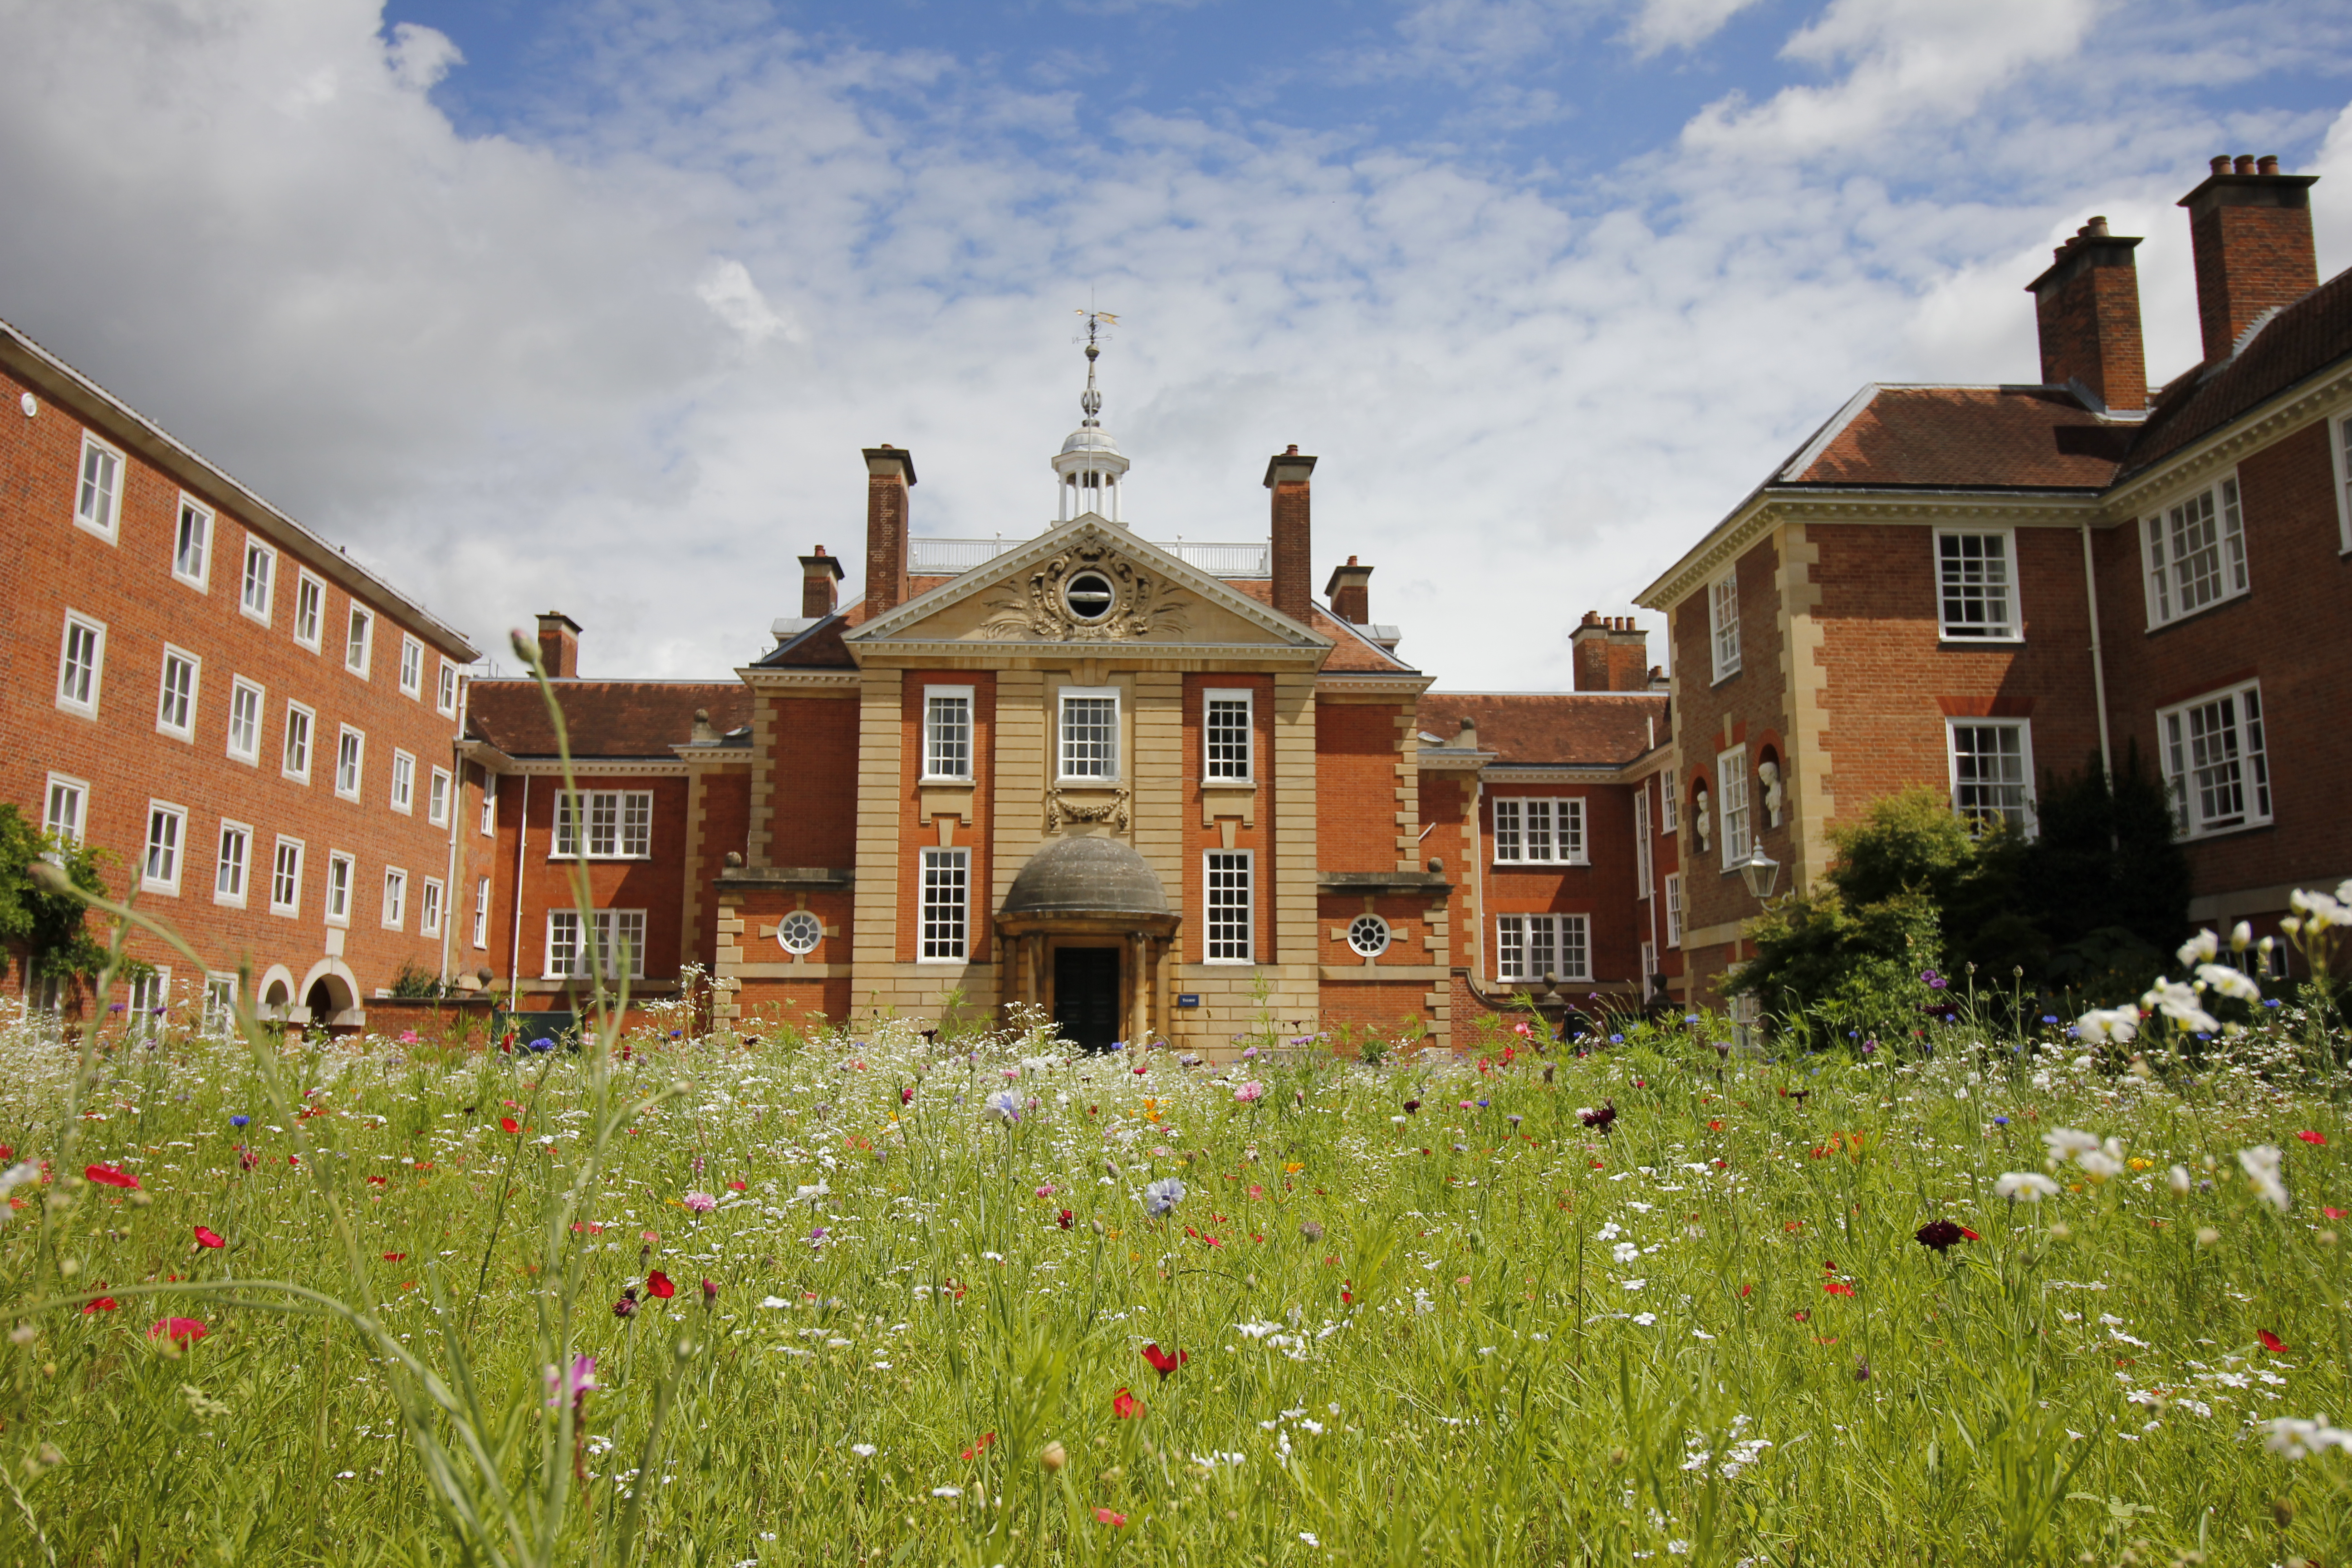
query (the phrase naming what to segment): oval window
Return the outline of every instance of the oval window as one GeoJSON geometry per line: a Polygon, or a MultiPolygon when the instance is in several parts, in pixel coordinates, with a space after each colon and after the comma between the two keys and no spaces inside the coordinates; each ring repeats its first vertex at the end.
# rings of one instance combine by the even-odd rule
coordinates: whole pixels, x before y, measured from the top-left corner
{"type": "Polygon", "coordinates": [[[1391,928],[1384,919],[1375,914],[1366,913],[1357,917],[1348,929],[1348,940],[1350,947],[1358,954],[1366,957],[1374,957],[1385,952],[1391,942],[1391,928]]]}
{"type": "Polygon", "coordinates": [[[787,952],[796,955],[803,955],[814,950],[822,939],[823,931],[821,923],[814,914],[806,910],[798,910],[787,916],[777,928],[777,941],[787,952]]]}
{"type": "Polygon", "coordinates": [[[1097,621],[1109,614],[1114,603],[1114,592],[1108,578],[1099,572],[1084,571],[1070,578],[1065,591],[1065,602],[1074,616],[1083,621],[1097,621]]]}

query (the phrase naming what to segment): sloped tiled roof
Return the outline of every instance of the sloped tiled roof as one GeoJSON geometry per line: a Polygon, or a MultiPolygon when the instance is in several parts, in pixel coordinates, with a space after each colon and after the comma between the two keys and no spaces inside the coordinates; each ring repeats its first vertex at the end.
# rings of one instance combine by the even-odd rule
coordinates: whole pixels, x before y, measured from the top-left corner
{"type": "Polygon", "coordinates": [[[1433,691],[1423,695],[1416,714],[1417,729],[1451,743],[1465,715],[1475,721],[1480,749],[1496,753],[1498,763],[1525,765],[1624,764],[1665,739],[1666,696],[1663,692],[1507,694],[1475,694],[1433,691]]]}
{"type": "MultiPolygon", "coordinates": [[[[1309,625],[1316,631],[1333,640],[1333,650],[1321,668],[1330,672],[1418,674],[1412,666],[1369,639],[1362,630],[1338,618],[1319,604],[1311,603],[1309,625]]],[[[1270,579],[1222,580],[1226,587],[1272,607],[1273,591],[1270,579]]]]}
{"type": "MultiPolygon", "coordinates": [[[[670,747],[691,741],[696,710],[708,710],[712,725],[722,733],[751,723],[752,693],[740,682],[563,680],[554,683],[574,757],[643,758],[670,756],[670,747]]],[[[534,680],[511,679],[474,680],[467,692],[467,733],[515,757],[551,757],[558,753],[554,728],[534,680]]]]}
{"type": "Polygon", "coordinates": [[[1855,399],[1776,476],[1774,483],[1869,487],[2098,489],[2109,482],[2137,426],[2105,420],[2067,391],[2038,386],[1934,386],[1877,385],[1855,399]]]}
{"type": "Polygon", "coordinates": [[[2347,270],[2279,311],[2231,358],[2212,368],[2201,365],[2168,387],[2129,451],[2122,468],[2123,477],[2143,470],[2352,354],[2352,270],[2347,270]]]}

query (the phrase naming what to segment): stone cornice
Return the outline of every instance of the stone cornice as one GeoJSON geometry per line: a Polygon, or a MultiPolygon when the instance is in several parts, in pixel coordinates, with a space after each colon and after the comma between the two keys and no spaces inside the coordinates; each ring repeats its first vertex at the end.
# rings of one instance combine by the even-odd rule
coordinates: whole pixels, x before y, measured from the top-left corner
{"type": "MultiPolygon", "coordinates": [[[[620,776],[684,776],[688,770],[687,763],[676,758],[605,758],[592,756],[574,756],[571,761],[571,772],[578,779],[620,776]]],[[[565,769],[562,759],[555,757],[527,757],[509,759],[505,773],[535,776],[560,776],[565,769]]]]}
{"type": "Polygon", "coordinates": [[[1372,672],[1327,672],[1318,673],[1315,688],[1318,693],[1351,694],[1368,693],[1416,698],[1434,683],[1434,677],[1426,675],[1386,674],[1372,672]]]}
{"type": "Polygon", "coordinates": [[[860,688],[861,677],[856,668],[810,668],[743,667],[734,672],[752,688],[786,689],[835,688],[853,692],[860,688]]]}
{"type": "Polygon", "coordinates": [[[1137,641],[1074,642],[945,640],[917,642],[896,640],[857,647],[861,668],[882,668],[911,664],[938,668],[944,659],[952,667],[996,668],[1039,665],[1055,668],[1078,661],[1097,661],[1111,667],[1174,662],[1319,667],[1330,646],[1303,647],[1244,644],[1185,644],[1137,641]]]}
{"type": "Polygon", "coordinates": [[[455,746],[460,762],[471,762],[495,773],[514,772],[514,759],[493,743],[477,738],[461,738],[455,746]]]}

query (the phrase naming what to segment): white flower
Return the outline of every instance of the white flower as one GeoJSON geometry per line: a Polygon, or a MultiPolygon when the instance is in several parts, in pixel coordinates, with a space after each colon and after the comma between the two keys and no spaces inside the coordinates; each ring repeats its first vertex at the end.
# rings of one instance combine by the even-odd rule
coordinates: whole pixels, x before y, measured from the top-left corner
{"type": "Polygon", "coordinates": [[[822,1179],[813,1185],[797,1185],[793,1200],[795,1203],[805,1202],[814,1205],[816,1200],[831,1194],[828,1184],[822,1179]]]}
{"type": "Polygon", "coordinates": [[[2242,952],[2251,945],[2253,940],[2250,922],[2242,920],[2233,926],[2230,934],[2230,943],[2233,952],[2242,952]]]}
{"type": "Polygon", "coordinates": [[[2077,1164],[2095,1181],[2105,1181],[2121,1173],[2125,1167],[2122,1163],[2102,1150],[2095,1149],[2083,1152],[2076,1156],[2077,1164]]]}
{"type": "Polygon", "coordinates": [[[2078,1130],[2061,1127],[2043,1132],[2042,1138],[2053,1160],[2063,1162],[2086,1152],[2099,1150],[2102,1141],[2095,1134],[2078,1130]]]}
{"type": "Polygon", "coordinates": [[[866,1443],[858,1443],[851,1446],[851,1451],[861,1458],[872,1458],[877,1451],[876,1446],[866,1443]]]}
{"type": "Polygon", "coordinates": [[[2114,1009],[2095,1009],[2086,1013],[2075,1024],[2075,1032],[2079,1037],[2087,1041],[2110,1041],[2125,1043],[2135,1039],[2140,1016],[2136,1008],[2126,1006],[2114,1009]]]}
{"type": "Polygon", "coordinates": [[[1319,1546],[1319,1541],[1314,1533],[1307,1531],[1299,1531],[1299,1540],[1311,1546],[1319,1546]]]}
{"type": "Polygon", "coordinates": [[[2186,1196],[2192,1189],[2192,1179],[2186,1166],[2176,1163],[2170,1169],[2168,1175],[2168,1182],[2171,1191],[2177,1195],[2186,1196]]]}
{"type": "Polygon", "coordinates": [[[2038,1173],[2008,1173],[2000,1177],[1995,1184],[1996,1196],[2013,1199],[2021,1194],[2030,1201],[2038,1203],[2043,1196],[2056,1196],[2061,1191],[2059,1184],[2047,1176],[2038,1173]]]}
{"type": "Polygon", "coordinates": [[[0,1173],[0,1196],[5,1196],[16,1187],[37,1179],[40,1173],[39,1162],[27,1160],[17,1163],[0,1173]]]}
{"type": "Polygon", "coordinates": [[[1629,1292],[1638,1291],[1644,1288],[1646,1282],[1645,1279],[1634,1278],[1622,1281],[1622,1288],[1629,1292]]]}
{"type": "Polygon", "coordinates": [[[2259,987],[2252,978],[2238,969],[2217,963],[2206,963],[2199,965],[2196,973],[2200,984],[2225,996],[2246,1002],[2260,1002],[2262,994],[2259,987]]]}
{"type": "Polygon", "coordinates": [[[1613,1259],[1620,1264],[1631,1263],[1641,1256],[1641,1249],[1637,1245],[1628,1241],[1620,1241],[1612,1248],[1613,1259]]]}
{"type": "Polygon", "coordinates": [[[1011,1089],[1001,1089],[988,1096],[983,1108],[986,1114],[1000,1122],[1008,1125],[1020,1120],[1022,1103],[1020,1096],[1011,1089]]]}
{"type": "Polygon", "coordinates": [[[2201,931],[2179,948],[2177,956],[2184,967],[2192,967],[2200,963],[2212,961],[2218,954],[2219,943],[2215,933],[2210,929],[2201,931]]]}
{"type": "Polygon", "coordinates": [[[1632,1321],[1638,1325],[1645,1327],[1654,1325],[1656,1320],[1655,1314],[1651,1312],[1643,1312],[1634,1316],[1632,1321]]]}
{"type": "Polygon", "coordinates": [[[2265,1144],[2241,1150],[2237,1156],[2239,1163],[2263,1199],[2283,1213],[2290,1208],[2290,1197],[2280,1179],[2282,1152],[2276,1146],[2265,1144]]]}
{"type": "Polygon", "coordinates": [[[1155,1217],[1168,1215],[1187,1194],[1185,1184],[1179,1179],[1171,1176],[1156,1181],[1147,1185],[1143,1194],[1143,1201],[1149,1214],[1155,1217]]]}
{"type": "Polygon", "coordinates": [[[2151,1012],[2160,1012],[2177,1025],[2192,1032],[2212,1034],[2220,1032],[2220,1024],[2200,1005],[2197,991],[2189,984],[2170,982],[2159,976],[2155,986],[2139,1000],[2142,1008],[2151,1012]]]}
{"type": "Polygon", "coordinates": [[[1597,1240],[1611,1241],[1622,1234],[1621,1226],[1614,1222],[1609,1222],[1603,1226],[1597,1234],[1597,1240]]]}
{"type": "Polygon", "coordinates": [[[2279,1417],[2264,1423],[2269,1431],[2264,1445],[2269,1450],[2292,1459],[2300,1459],[2332,1446],[2352,1453],[2352,1432],[2331,1426],[2324,1415],[2311,1419],[2279,1417]]]}
{"type": "Polygon", "coordinates": [[[930,1495],[935,1498],[950,1500],[959,1499],[962,1495],[961,1489],[950,1486],[943,1486],[931,1489],[930,1495]]]}

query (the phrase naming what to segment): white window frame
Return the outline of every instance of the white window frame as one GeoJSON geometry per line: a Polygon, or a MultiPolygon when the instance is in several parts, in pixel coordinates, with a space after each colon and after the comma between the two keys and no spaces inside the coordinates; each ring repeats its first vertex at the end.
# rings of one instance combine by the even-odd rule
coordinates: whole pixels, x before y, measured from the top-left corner
{"type": "Polygon", "coordinates": [[[548,910],[542,978],[552,980],[593,978],[595,972],[594,959],[603,957],[606,978],[622,978],[614,952],[625,941],[629,946],[628,979],[645,977],[646,910],[590,910],[564,908],[548,910]],[[593,952],[583,937],[592,935],[597,947],[593,952]]]}
{"type": "Polygon", "coordinates": [[[492,889],[492,879],[484,874],[477,879],[472,919],[471,945],[474,949],[486,951],[488,947],[492,889]]]}
{"type": "Polygon", "coordinates": [[[1731,875],[1739,861],[1745,859],[1756,841],[1745,742],[1717,753],[1716,768],[1716,790],[1721,852],[1718,857],[1719,871],[1731,875]]]}
{"type": "Polygon", "coordinates": [[[250,825],[226,819],[220,822],[215,858],[215,884],[213,902],[225,907],[242,909],[247,907],[252,874],[254,832],[250,825]]]}
{"type": "Polygon", "coordinates": [[[549,854],[549,859],[630,860],[650,859],[654,791],[613,790],[560,791],[555,792],[549,854]],[[583,847],[580,829],[584,821],[587,829],[583,847]]]}
{"type": "Polygon", "coordinates": [[[194,741],[202,662],[197,655],[168,643],[163,645],[156,725],[158,733],[190,743],[194,741]],[[172,679],[175,663],[185,671],[185,690],[176,690],[172,679]],[[178,721],[173,721],[175,701],[179,713],[178,721]]]}
{"type": "Polygon", "coordinates": [[[128,471],[127,458],[121,449],[84,429],[76,470],[74,521],[76,525],[112,544],[118,543],[128,471]],[[103,483],[94,482],[91,475],[93,457],[99,459],[100,470],[111,469],[103,483]]]}
{"type": "Polygon", "coordinates": [[[1682,879],[1680,872],[1668,872],[1662,877],[1663,901],[1665,919],[1665,946],[1670,949],[1678,949],[1682,946],[1683,928],[1682,879]]]}
{"type": "Polygon", "coordinates": [[[446,890],[440,879],[425,878],[420,882],[418,910],[419,916],[418,933],[422,937],[436,938],[441,936],[446,890]]]}
{"type": "Polygon", "coordinates": [[[399,670],[399,689],[403,696],[421,701],[425,652],[424,644],[404,631],[399,670]]]}
{"type": "Polygon", "coordinates": [[[1658,786],[1660,805],[1659,833],[1661,837],[1675,836],[1678,827],[1679,811],[1678,781],[1672,775],[1659,774],[1658,786]]]}
{"type": "Polygon", "coordinates": [[[483,770],[480,813],[478,827],[479,836],[495,837],[497,830],[498,774],[486,767],[483,770]]]}
{"type": "Polygon", "coordinates": [[[1345,929],[1345,939],[1351,952],[1360,958],[1373,959],[1384,954],[1391,944],[1394,935],[1393,929],[1385,918],[1375,912],[1367,911],[1355,916],[1345,929]]]}
{"type": "Polygon", "coordinates": [[[440,663],[436,689],[436,710],[446,716],[455,716],[457,709],[459,671],[457,667],[445,657],[440,663]]]}
{"type": "Polygon", "coordinates": [[[922,738],[922,777],[924,782],[969,783],[975,779],[976,711],[975,688],[969,685],[928,685],[923,688],[922,738]],[[961,751],[961,766],[950,753],[939,728],[942,709],[952,714],[960,710],[961,736],[954,743],[961,751]]]}
{"type": "Polygon", "coordinates": [[[373,636],[376,620],[375,613],[354,599],[349,604],[346,618],[346,631],[343,642],[343,665],[346,670],[363,679],[368,679],[372,664],[373,636]],[[353,657],[354,645],[357,650],[357,658],[353,657]]]}
{"type": "Polygon", "coordinates": [[[2267,757],[2267,715],[2263,711],[2259,680],[2248,680],[2213,690],[2158,711],[2158,752],[2179,837],[2195,839],[2261,826],[2273,820],[2274,800],[2267,757]],[[2205,816],[2202,790],[2194,781],[2192,716],[2226,701],[2231,704],[2229,734],[2234,752],[2242,809],[2236,816],[2205,816]]]}
{"type": "Polygon", "coordinates": [[[1202,852],[1203,963],[1248,965],[1255,963],[1255,851],[1247,849],[1213,849],[1202,852]],[[1230,928],[1234,923],[1229,915],[1221,920],[1221,913],[1237,906],[1219,900],[1218,876],[1240,874],[1240,927],[1244,939],[1238,944],[1232,942],[1229,931],[1221,934],[1220,925],[1230,928]]]}
{"type": "Polygon", "coordinates": [[[268,909],[272,915],[296,917],[299,915],[301,885],[308,846],[303,840],[278,834],[274,842],[268,909]]]}
{"type": "Polygon", "coordinates": [[[1658,950],[1654,942],[1645,939],[1639,942],[1639,960],[1641,967],[1640,985],[1642,999],[1646,1002],[1658,994],[1652,982],[1659,971],[1658,950]]]}
{"type": "Polygon", "coordinates": [[[394,748],[390,773],[390,810],[404,816],[413,815],[415,769],[415,757],[406,751],[394,748]]]}
{"type": "Polygon", "coordinates": [[[339,727],[334,786],[338,797],[356,802],[362,797],[366,733],[351,725],[342,723],[339,727]]]}
{"type": "Polygon", "coordinates": [[[384,872],[382,917],[382,924],[384,929],[397,931],[405,930],[407,900],[408,874],[404,868],[387,866],[384,872]]]}
{"type": "Polygon", "coordinates": [[[1114,784],[1121,779],[1122,712],[1120,689],[1116,687],[1087,687],[1065,686],[1057,692],[1055,747],[1057,782],[1102,785],[1114,784]],[[1109,738],[1102,773],[1071,773],[1073,742],[1068,721],[1071,702],[1080,700],[1108,700],[1110,704],[1109,738]]]}
{"type": "Polygon", "coordinates": [[[240,613],[266,626],[271,620],[278,551],[248,536],[240,567],[238,588],[240,613]]]}
{"type": "Polygon", "coordinates": [[[316,713],[307,706],[289,699],[282,726],[281,743],[281,773],[283,777],[307,785],[310,782],[317,739],[316,713]],[[296,763],[296,716],[300,718],[301,744],[299,769],[296,763]]]}
{"type": "Polygon", "coordinates": [[[436,766],[430,769],[427,799],[427,821],[436,827],[448,826],[450,819],[450,807],[455,791],[454,778],[449,770],[436,766]]]}
{"type": "Polygon", "coordinates": [[[924,847],[919,860],[915,955],[919,963],[967,963],[970,950],[971,849],[961,847],[924,847]]]}
{"type": "Polygon", "coordinates": [[[91,788],[88,781],[52,772],[46,775],[42,826],[44,834],[56,835],[62,845],[71,846],[86,841],[91,788]]]}
{"type": "Polygon", "coordinates": [[[2339,552],[2352,553],[2352,407],[2338,407],[2327,419],[2339,527],[2339,552]]]}
{"type": "Polygon", "coordinates": [[[1495,977],[1497,983],[1538,984],[1543,980],[1548,967],[1535,963],[1530,955],[1540,950],[1538,936],[1554,957],[1550,972],[1561,982],[1589,982],[1591,977],[1591,916],[1583,913],[1518,913],[1496,916],[1495,977]],[[1577,967],[1569,967],[1571,932],[1577,967]]]}
{"type": "Polygon", "coordinates": [[[1586,801],[1584,796],[1555,797],[1493,795],[1494,859],[1495,865],[1589,865],[1586,801]],[[1547,852],[1534,853],[1539,846],[1547,852]]]}
{"type": "Polygon", "coordinates": [[[1202,777],[1205,783],[1226,784],[1253,783],[1255,779],[1255,689],[1248,688],[1232,689],[1207,688],[1202,691],[1202,777]],[[1217,727],[1213,719],[1219,703],[1241,705],[1241,755],[1238,761],[1215,755],[1217,727]]]}
{"type": "Polygon", "coordinates": [[[1635,792],[1633,797],[1633,834],[1635,842],[1637,900],[1648,900],[1653,892],[1652,837],[1649,786],[1646,779],[1635,792]]]}
{"type": "Polygon", "coordinates": [[[105,623],[68,606],[65,613],[58,678],[55,690],[56,705],[64,711],[96,720],[101,700],[108,627],[105,623]],[[77,683],[71,678],[76,670],[83,668],[72,661],[76,629],[87,633],[89,660],[83,679],[77,683]]]}
{"type": "Polygon", "coordinates": [[[201,592],[208,593],[209,569],[213,554],[212,546],[216,525],[215,512],[184,491],[180,491],[174,526],[172,574],[177,580],[201,592]],[[190,563],[192,540],[194,561],[190,563]]]}
{"type": "Polygon", "coordinates": [[[1738,572],[1736,564],[1709,583],[1706,593],[1713,681],[1718,683],[1738,674],[1743,667],[1738,598],[1738,572]]]}
{"type": "Polygon", "coordinates": [[[238,675],[233,678],[225,753],[230,758],[248,764],[258,765],[260,730],[266,711],[267,690],[257,683],[238,675]],[[239,719],[242,705],[247,720],[247,742],[241,750],[238,741],[239,719]]]}
{"type": "Polygon", "coordinates": [[[329,925],[348,928],[351,923],[351,911],[356,879],[356,859],[350,852],[331,849],[323,900],[323,920],[329,925]]]}
{"type": "Polygon", "coordinates": [[[2014,529],[1938,528],[1932,531],[1933,566],[1940,639],[1969,644],[2024,641],[2014,529]],[[1998,542],[2000,583],[1994,584],[1984,568],[1992,557],[1980,553],[1975,562],[1980,572],[1977,582],[1969,581],[1969,561],[1947,558],[1947,541],[1962,545],[1970,540],[1998,542]],[[1964,602],[1970,592],[1989,601],[1997,586],[2002,613],[1998,620],[1989,616],[1979,622],[1956,621],[1950,614],[1956,590],[1964,602]]]}
{"type": "MultiPolygon", "coordinates": [[[[1973,718],[1948,717],[1946,723],[1949,797],[1957,813],[1973,823],[1983,815],[1982,809],[1962,805],[1963,789],[1987,787],[1983,782],[1968,783],[1961,778],[1962,759],[1958,739],[1962,729],[2004,731],[2018,735],[2021,778],[2015,784],[2020,792],[2019,818],[2013,825],[2031,836],[2036,831],[2037,816],[2033,758],[2030,720],[2015,718],[1973,718]]],[[[2008,819],[2005,808],[1995,808],[1994,814],[2008,819]]],[[[2005,780],[1995,787],[2009,787],[2005,780]]]]}
{"type": "Polygon", "coordinates": [[[158,965],[149,973],[131,979],[124,989],[124,1025],[126,1034],[135,1037],[151,1038],[161,1032],[170,1004],[173,971],[167,966],[158,965]]]}
{"type": "Polygon", "coordinates": [[[142,893],[178,898],[186,858],[188,808],[170,802],[151,799],[137,884],[142,893]]]}
{"type": "Polygon", "coordinates": [[[235,973],[208,973],[205,977],[200,1021],[202,1029],[208,1035],[225,1037],[235,1026],[237,1000],[238,976],[235,973]]]}
{"type": "Polygon", "coordinates": [[[2244,544],[2242,491],[2235,468],[2176,499],[2143,518],[2137,530],[2143,562],[2143,581],[2148,627],[2150,632],[2251,593],[2250,569],[2244,544]],[[2192,607],[2181,605],[2183,586],[2175,531],[2193,507],[2210,513],[2214,529],[2216,593],[2192,607]]]}
{"type": "Polygon", "coordinates": [[[327,594],[326,582],[305,568],[298,568],[298,585],[291,628],[292,640],[313,654],[320,652],[323,646],[324,610],[327,594]]]}

